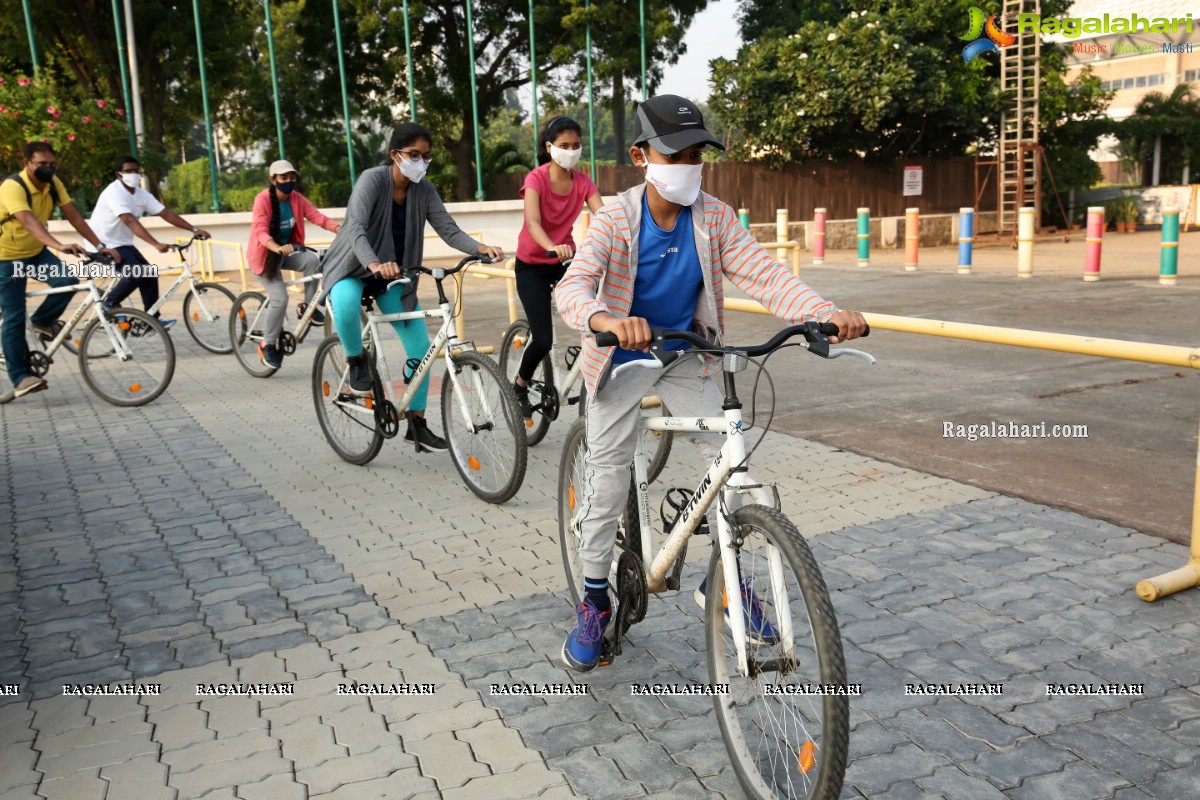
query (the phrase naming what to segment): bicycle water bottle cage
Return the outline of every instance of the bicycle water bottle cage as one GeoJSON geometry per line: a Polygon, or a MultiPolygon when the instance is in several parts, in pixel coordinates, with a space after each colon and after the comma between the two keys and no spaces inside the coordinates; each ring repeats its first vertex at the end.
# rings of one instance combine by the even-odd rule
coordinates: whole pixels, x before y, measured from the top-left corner
{"type": "Polygon", "coordinates": [[[411,382],[421,364],[421,359],[417,358],[408,358],[405,363],[403,370],[403,379],[406,384],[411,382]]]}
{"type": "Polygon", "coordinates": [[[572,369],[581,351],[581,347],[578,345],[572,345],[567,347],[565,362],[567,370],[572,369]]]}
{"type": "MultiPolygon", "coordinates": [[[[689,489],[678,487],[671,487],[667,492],[660,506],[660,515],[664,528],[664,534],[669,536],[684,509],[694,496],[694,492],[689,489]],[[671,512],[667,512],[666,506],[672,508],[671,512]]],[[[703,518],[693,535],[707,535],[709,531],[707,518],[703,518]]]]}

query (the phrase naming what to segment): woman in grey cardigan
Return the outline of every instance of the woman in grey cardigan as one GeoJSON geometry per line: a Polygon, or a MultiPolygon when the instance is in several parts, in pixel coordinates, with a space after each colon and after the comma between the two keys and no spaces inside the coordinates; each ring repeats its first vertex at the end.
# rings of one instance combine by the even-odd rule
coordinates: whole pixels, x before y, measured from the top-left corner
{"type": "MultiPolygon", "coordinates": [[[[324,259],[325,286],[333,312],[335,328],[349,361],[351,390],[365,395],[372,389],[364,352],[358,313],[365,288],[376,292],[401,275],[401,267],[422,265],[425,223],[429,223],[447,244],[465,253],[503,258],[503,249],[479,243],[462,231],[447,211],[435,187],[423,178],[432,154],[432,137],[428,130],[415,122],[397,124],[389,141],[389,165],[364,170],[353,190],[342,225],[324,259]]],[[[405,440],[416,441],[419,451],[446,451],[446,442],[429,429],[424,419],[429,384],[426,378],[414,396],[408,413],[409,425],[405,440]]],[[[431,345],[424,319],[392,323],[409,357],[420,357],[431,345]]],[[[418,310],[416,276],[411,283],[377,295],[376,303],[383,314],[418,310]]]]}

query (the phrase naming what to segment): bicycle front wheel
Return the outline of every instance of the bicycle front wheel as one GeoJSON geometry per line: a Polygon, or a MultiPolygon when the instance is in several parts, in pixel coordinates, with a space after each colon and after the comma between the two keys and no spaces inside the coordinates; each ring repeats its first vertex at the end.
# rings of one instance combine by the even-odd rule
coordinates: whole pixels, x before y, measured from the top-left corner
{"type": "Polygon", "coordinates": [[[218,284],[205,282],[195,284],[194,291],[186,292],[183,301],[182,311],[188,332],[201,347],[210,352],[220,354],[228,354],[234,350],[231,343],[229,321],[232,316],[232,310],[236,298],[230,290],[218,284]]]}
{"type": "Polygon", "coordinates": [[[140,311],[122,308],[107,315],[110,325],[104,326],[98,318],[92,321],[81,336],[79,346],[79,362],[85,382],[102,399],[114,405],[127,407],[147,404],[163,393],[170,384],[175,369],[175,353],[172,341],[158,320],[140,311]]]}
{"type": "Polygon", "coordinates": [[[229,320],[229,336],[233,352],[241,366],[252,376],[266,378],[274,374],[278,369],[264,365],[258,353],[258,346],[263,340],[267,313],[265,296],[259,292],[245,292],[237,297],[233,304],[229,320]]]}
{"type": "MultiPolygon", "coordinates": [[[[523,355],[531,340],[531,333],[528,323],[522,319],[511,324],[505,333],[500,354],[500,371],[510,384],[515,382],[523,355]]],[[[535,406],[544,403],[543,391],[554,391],[552,368],[548,355],[536,366],[529,388],[529,402],[535,406]]],[[[546,434],[552,421],[542,409],[534,410],[533,418],[524,421],[528,446],[534,446],[542,441],[546,434]]],[[[558,398],[552,398],[553,403],[558,398]]]]}
{"type": "Polygon", "coordinates": [[[837,800],[842,786],[847,757],[849,702],[845,694],[804,694],[805,685],[846,686],[846,674],[839,632],[827,588],[806,541],[784,515],[766,506],[752,505],[739,508],[733,516],[734,540],[742,540],[738,558],[742,599],[748,615],[761,621],[748,626],[746,647],[751,677],[738,674],[737,654],[724,603],[725,583],[718,549],[714,547],[708,570],[705,611],[707,656],[711,683],[729,685],[729,695],[713,697],[721,733],[742,786],[750,797],[837,800]]]}
{"type": "Polygon", "coordinates": [[[348,390],[347,359],[338,336],[326,337],[318,348],[314,362],[312,380],[313,397],[320,426],[331,447],[340,458],[352,464],[365,465],[378,456],[383,442],[383,436],[376,423],[374,412],[370,407],[371,398],[357,395],[348,390]]]}
{"type": "Polygon", "coordinates": [[[453,371],[445,376],[442,383],[441,408],[446,437],[454,465],[471,491],[485,501],[500,504],[513,497],[523,482],[527,459],[525,430],[511,385],[504,381],[495,362],[478,352],[466,351],[453,356],[453,371]]]}

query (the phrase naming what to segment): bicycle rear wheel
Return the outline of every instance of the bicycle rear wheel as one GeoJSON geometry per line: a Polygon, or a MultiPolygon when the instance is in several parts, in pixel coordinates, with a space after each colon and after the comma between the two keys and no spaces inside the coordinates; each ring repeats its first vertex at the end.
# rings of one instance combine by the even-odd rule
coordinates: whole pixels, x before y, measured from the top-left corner
{"type": "Polygon", "coordinates": [[[229,319],[229,335],[233,351],[239,363],[252,377],[267,378],[274,374],[278,369],[264,365],[258,353],[258,346],[263,340],[263,330],[266,320],[266,298],[262,293],[253,291],[240,294],[234,302],[229,319]]]}
{"type": "Polygon", "coordinates": [[[230,340],[230,328],[229,323],[236,298],[230,290],[218,284],[204,282],[195,284],[194,289],[186,292],[183,301],[182,311],[188,332],[201,347],[210,352],[220,354],[228,354],[234,350],[230,340]]]}
{"type": "Polygon", "coordinates": [[[837,800],[842,786],[847,756],[849,703],[846,695],[807,695],[795,693],[804,683],[845,687],[846,674],[839,632],[827,588],[806,541],[784,515],[766,506],[749,505],[734,512],[734,539],[742,539],[738,559],[743,599],[749,586],[761,604],[761,615],[777,634],[759,637],[759,643],[746,642],[751,677],[739,676],[736,650],[722,601],[725,585],[718,549],[714,547],[707,576],[706,640],[710,682],[729,685],[729,695],[713,697],[719,725],[739,781],[752,798],[802,798],[806,800],[837,800]],[[792,623],[792,647],[788,653],[780,611],[786,604],[792,623]]]}
{"type": "Polygon", "coordinates": [[[335,335],[327,337],[319,346],[314,361],[312,380],[313,398],[320,427],[331,447],[340,458],[352,464],[365,465],[378,456],[383,442],[383,436],[376,423],[374,413],[370,406],[371,398],[356,395],[350,391],[346,381],[347,359],[339,338],[335,335]]]}
{"type": "Polygon", "coordinates": [[[157,319],[134,309],[121,309],[107,315],[113,326],[107,328],[97,319],[93,320],[84,331],[79,343],[79,361],[84,380],[97,395],[111,404],[127,407],[147,404],[162,394],[170,384],[175,369],[175,353],[172,341],[157,319]],[[121,349],[113,340],[114,335],[120,341],[121,349]]]}
{"type": "MultiPolygon", "coordinates": [[[[500,371],[510,384],[515,382],[523,355],[531,340],[531,334],[528,323],[522,319],[511,324],[505,333],[500,354],[500,371]]],[[[553,377],[550,357],[546,356],[535,368],[532,380],[529,385],[529,400],[532,405],[536,406],[545,402],[543,390],[553,391],[553,377]]],[[[545,414],[543,409],[536,409],[531,419],[524,421],[528,446],[535,446],[545,437],[552,420],[545,414]]],[[[550,398],[551,403],[557,403],[557,396],[550,398]]]]}
{"type": "Polygon", "coordinates": [[[466,351],[453,356],[454,370],[445,376],[442,383],[441,408],[450,454],[456,468],[470,490],[486,502],[499,504],[513,497],[523,482],[527,460],[525,428],[520,422],[520,414],[511,385],[504,381],[495,362],[478,352],[466,351]]]}

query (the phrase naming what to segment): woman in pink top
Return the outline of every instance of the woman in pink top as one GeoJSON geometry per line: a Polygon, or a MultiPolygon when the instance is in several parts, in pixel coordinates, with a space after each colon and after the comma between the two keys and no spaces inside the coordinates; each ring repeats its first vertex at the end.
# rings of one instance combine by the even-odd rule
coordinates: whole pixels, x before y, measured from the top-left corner
{"type": "Polygon", "coordinates": [[[530,326],[531,340],[524,349],[514,386],[524,418],[532,418],[533,410],[527,390],[536,367],[549,352],[553,334],[551,295],[554,286],[562,277],[566,268],[563,262],[572,258],[575,248],[571,230],[585,202],[594,215],[602,205],[600,193],[590,177],[574,169],[581,155],[581,126],[570,117],[558,116],[547,123],[538,157],[540,166],[528,174],[521,191],[524,201],[524,224],[519,234],[516,258],[516,285],[530,326]]]}
{"type": "MultiPolygon", "coordinates": [[[[302,272],[305,276],[316,274],[320,269],[320,260],[316,253],[304,249],[306,219],[328,231],[337,233],[341,226],[320,212],[314,205],[295,189],[299,178],[298,170],[288,160],[277,160],[269,168],[269,187],[256,196],[252,210],[252,224],[248,252],[248,261],[266,291],[270,304],[265,322],[263,339],[258,348],[260,360],[268,367],[277,368],[281,367],[282,353],[277,344],[281,332],[288,302],[287,289],[280,274],[281,269],[302,272]]],[[[310,304],[316,289],[316,281],[305,284],[304,301],[310,304]]],[[[312,321],[319,325],[325,321],[320,311],[314,311],[312,321]]]]}

